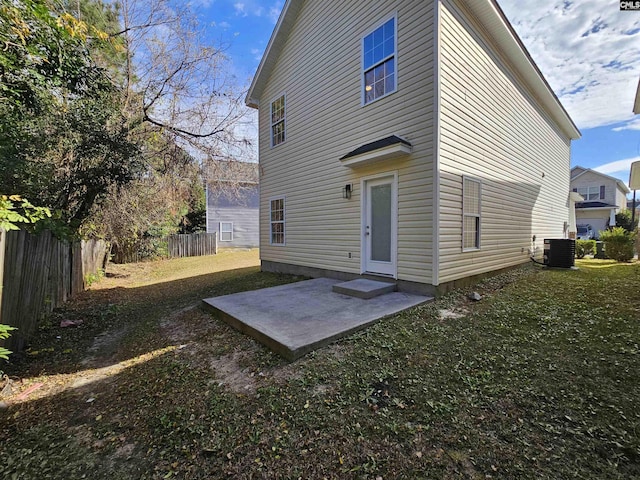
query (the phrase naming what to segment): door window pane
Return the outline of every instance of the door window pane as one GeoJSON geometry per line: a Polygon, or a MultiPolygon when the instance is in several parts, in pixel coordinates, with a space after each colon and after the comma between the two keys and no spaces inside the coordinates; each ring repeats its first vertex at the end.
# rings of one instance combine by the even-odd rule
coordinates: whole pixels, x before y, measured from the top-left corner
{"type": "Polygon", "coordinates": [[[391,184],[371,186],[371,226],[370,230],[371,240],[371,259],[375,261],[391,262],[391,184]]]}

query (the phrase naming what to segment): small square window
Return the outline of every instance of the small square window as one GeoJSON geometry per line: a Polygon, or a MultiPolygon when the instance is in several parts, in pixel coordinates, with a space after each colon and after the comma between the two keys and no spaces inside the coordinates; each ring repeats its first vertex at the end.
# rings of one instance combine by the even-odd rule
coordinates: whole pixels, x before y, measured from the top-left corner
{"type": "Polygon", "coordinates": [[[220,241],[222,242],[226,242],[233,241],[233,223],[231,222],[220,222],[220,241]]]}

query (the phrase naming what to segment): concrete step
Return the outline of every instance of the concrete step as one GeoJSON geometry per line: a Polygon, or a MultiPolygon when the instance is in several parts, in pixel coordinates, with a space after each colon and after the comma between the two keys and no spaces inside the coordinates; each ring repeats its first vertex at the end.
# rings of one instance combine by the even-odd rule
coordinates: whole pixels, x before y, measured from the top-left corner
{"type": "Polygon", "coordinates": [[[365,279],[356,279],[353,280],[333,285],[332,290],[337,293],[351,296],[362,299],[369,299],[388,293],[396,291],[397,287],[395,283],[384,282],[365,279]]]}

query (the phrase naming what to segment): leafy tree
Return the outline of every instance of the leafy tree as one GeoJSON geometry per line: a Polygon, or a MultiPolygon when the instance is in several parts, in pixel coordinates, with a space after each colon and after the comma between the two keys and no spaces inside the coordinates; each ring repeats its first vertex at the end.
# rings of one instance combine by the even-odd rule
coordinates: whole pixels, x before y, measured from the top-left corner
{"type": "MultiPolygon", "coordinates": [[[[48,225],[60,233],[101,236],[113,242],[116,248],[140,251],[157,242],[155,238],[183,227],[184,231],[204,230],[205,210],[203,185],[204,172],[212,172],[211,164],[244,155],[251,144],[242,133],[246,111],[236,79],[229,75],[223,50],[202,43],[201,28],[189,5],[162,0],[124,0],[115,3],[102,0],[27,0],[1,3],[0,9],[0,52],[0,191],[19,192],[38,200],[53,211],[48,225]]],[[[229,189],[231,184],[225,176],[224,189],[229,189]]]]}
{"type": "Polygon", "coordinates": [[[19,230],[18,224],[34,224],[39,221],[52,216],[49,209],[44,207],[36,207],[27,200],[17,195],[8,196],[6,195],[0,195],[0,230],[19,230]]]}
{"type": "Polygon", "coordinates": [[[89,46],[109,41],[108,35],[70,15],[60,4],[50,4],[42,0],[26,0],[22,2],[5,3],[0,7],[1,39],[6,47],[0,54],[0,190],[21,193],[32,198],[38,198],[42,204],[58,212],[57,217],[74,232],[88,216],[92,206],[111,186],[125,184],[141,172],[139,146],[129,138],[132,126],[121,110],[121,96],[106,70],[94,61],[89,46]]]}
{"type": "Polygon", "coordinates": [[[629,209],[624,209],[617,213],[615,217],[616,221],[616,226],[622,227],[628,232],[633,232],[637,230],[638,224],[638,217],[632,223],[632,211],[629,209]]]}

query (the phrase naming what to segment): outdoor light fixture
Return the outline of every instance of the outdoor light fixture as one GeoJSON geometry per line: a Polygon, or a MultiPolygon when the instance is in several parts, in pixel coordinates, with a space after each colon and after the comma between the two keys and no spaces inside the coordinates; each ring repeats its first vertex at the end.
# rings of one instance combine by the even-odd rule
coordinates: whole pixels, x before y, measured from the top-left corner
{"type": "Polygon", "coordinates": [[[351,199],[352,193],[352,184],[346,184],[344,188],[342,190],[342,198],[347,199],[351,199]]]}

